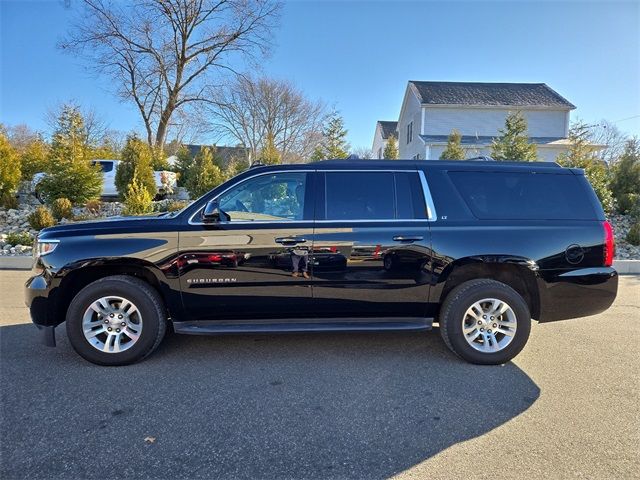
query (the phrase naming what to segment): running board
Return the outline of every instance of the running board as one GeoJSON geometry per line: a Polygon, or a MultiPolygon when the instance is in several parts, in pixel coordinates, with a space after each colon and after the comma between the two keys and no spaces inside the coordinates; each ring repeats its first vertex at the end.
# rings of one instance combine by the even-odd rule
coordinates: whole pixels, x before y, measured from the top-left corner
{"type": "Polygon", "coordinates": [[[337,332],[366,332],[389,331],[423,331],[432,329],[433,318],[399,317],[391,317],[389,318],[355,318],[321,319],[261,320],[215,321],[202,320],[204,321],[173,322],[174,331],[181,334],[202,335],[267,333],[337,332]]]}

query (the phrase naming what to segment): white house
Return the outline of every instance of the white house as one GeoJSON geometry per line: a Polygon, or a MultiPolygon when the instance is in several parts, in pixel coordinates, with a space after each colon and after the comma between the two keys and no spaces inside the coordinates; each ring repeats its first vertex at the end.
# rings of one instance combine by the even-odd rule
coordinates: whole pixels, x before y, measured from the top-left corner
{"type": "MultiPolygon", "coordinates": [[[[499,135],[499,130],[504,128],[506,116],[511,112],[520,111],[527,120],[529,141],[536,144],[539,161],[555,161],[557,156],[568,149],[569,113],[576,107],[545,84],[505,83],[435,82],[427,81],[409,81],[405,94],[396,128],[398,137],[399,157],[403,159],[438,159],[446,146],[448,136],[455,128],[462,136],[462,145],[468,156],[490,155],[492,139],[499,135]]],[[[377,158],[379,148],[384,145],[385,124],[395,122],[377,122],[372,151],[377,158]]]]}
{"type": "Polygon", "coordinates": [[[384,158],[384,151],[390,136],[394,136],[398,138],[397,126],[399,122],[393,121],[377,121],[372,148],[373,158],[381,159],[384,158]]]}

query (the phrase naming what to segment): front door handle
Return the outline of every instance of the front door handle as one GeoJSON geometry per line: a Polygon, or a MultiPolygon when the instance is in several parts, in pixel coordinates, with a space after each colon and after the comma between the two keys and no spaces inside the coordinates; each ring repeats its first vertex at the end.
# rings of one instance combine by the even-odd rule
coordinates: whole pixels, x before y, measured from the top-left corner
{"type": "Polygon", "coordinates": [[[275,238],[275,242],[278,243],[285,245],[294,245],[302,243],[306,243],[306,239],[304,238],[288,237],[277,237],[279,238],[275,238]]]}
{"type": "Polygon", "coordinates": [[[392,241],[403,242],[414,242],[423,240],[423,236],[394,236],[392,241]]]}

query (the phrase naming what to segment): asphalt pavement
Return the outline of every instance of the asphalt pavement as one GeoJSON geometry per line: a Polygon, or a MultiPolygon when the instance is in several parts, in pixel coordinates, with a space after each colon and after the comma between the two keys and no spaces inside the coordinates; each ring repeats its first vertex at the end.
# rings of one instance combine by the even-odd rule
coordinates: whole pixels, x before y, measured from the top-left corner
{"type": "Polygon", "coordinates": [[[263,335],[208,337],[170,335],[150,358],[133,366],[112,368],[91,365],[75,354],[60,327],[55,350],[41,346],[22,301],[22,285],[30,272],[0,270],[0,382],[1,388],[0,479],[68,478],[72,479],[151,478],[344,479],[422,478],[471,479],[640,478],[640,277],[622,277],[618,299],[609,311],[593,317],[541,325],[534,323],[527,347],[513,362],[493,368],[465,364],[446,349],[436,330],[426,333],[263,335]]]}

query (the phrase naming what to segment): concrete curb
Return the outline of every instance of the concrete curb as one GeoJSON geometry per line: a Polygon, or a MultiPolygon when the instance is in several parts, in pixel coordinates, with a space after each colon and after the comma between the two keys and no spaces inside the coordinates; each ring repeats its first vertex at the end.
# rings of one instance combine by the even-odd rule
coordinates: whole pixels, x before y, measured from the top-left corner
{"type": "MultiPolygon", "coordinates": [[[[29,270],[32,268],[33,256],[2,256],[0,259],[0,270],[6,269],[19,270],[29,270]]],[[[640,274],[640,260],[614,260],[614,268],[622,275],[635,275],[640,274]]]]}
{"type": "Polygon", "coordinates": [[[617,271],[621,275],[635,275],[640,274],[640,260],[614,260],[613,266],[617,271]]]}
{"type": "Polygon", "coordinates": [[[0,256],[0,270],[5,270],[9,269],[14,270],[30,270],[32,267],[33,257],[29,255],[30,256],[0,256]]]}

